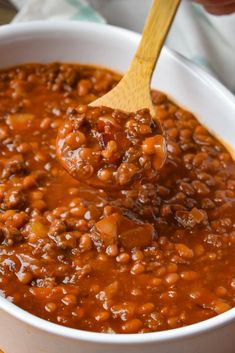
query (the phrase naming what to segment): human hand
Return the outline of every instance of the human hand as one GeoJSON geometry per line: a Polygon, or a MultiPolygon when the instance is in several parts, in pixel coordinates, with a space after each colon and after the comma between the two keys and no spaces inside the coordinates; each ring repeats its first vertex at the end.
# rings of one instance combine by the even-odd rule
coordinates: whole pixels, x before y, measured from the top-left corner
{"type": "Polygon", "coordinates": [[[205,9],[207,11],[212,14],[217,15],[223,15],[230,14],[234,12],[235,12],[235,0],[192,0],[202,5],[205,9]]]}

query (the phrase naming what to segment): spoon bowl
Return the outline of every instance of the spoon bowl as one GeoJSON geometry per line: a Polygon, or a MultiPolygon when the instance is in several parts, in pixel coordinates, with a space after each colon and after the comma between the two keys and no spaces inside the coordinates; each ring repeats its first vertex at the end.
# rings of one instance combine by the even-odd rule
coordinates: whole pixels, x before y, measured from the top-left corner
{"type": "Polygon", "coordinates": [[[108,93],[86,106],[79,106],[59,130],[57,140],[57,155],[65,169],[75,178],[95,187],[102,188],[127,188],[136,181],[153,181],[157,176],[166,159],[166,147],[163,130],[155,115],[155,110],[151,99],[150,82],[155,65],[179,4],[180,0],[154,0],[144,28],[141,40],[129,69],[119,83],[108,93]]]}

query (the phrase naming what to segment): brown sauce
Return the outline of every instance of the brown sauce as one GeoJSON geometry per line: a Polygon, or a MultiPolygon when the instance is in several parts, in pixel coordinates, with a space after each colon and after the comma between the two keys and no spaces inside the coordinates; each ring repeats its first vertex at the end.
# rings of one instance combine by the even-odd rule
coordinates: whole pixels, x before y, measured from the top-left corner
{"type": "Polygon", "coordinates": [[[86,105],[111,89],[120,80],[120,76],[109,71],[80,65],[53,64],[47,65],[32,64],[0,71],[0,280],[1,295],[26,310],[48,321],[84,330],[112,333],[142,333],[181,327],[213,317],[235,306],[235,163],[220,142],[201,125],[192,114],[180,108],[169,100],[163,93],[153,91],[152,96],[157,115],[166,133],[168,156],[156,182],[152,183],[137,179],[122,191],[108,189],[104,191],[87,186],[69,176],[57,160],[55,147],[57,132],[79,104],[86,105]]]}

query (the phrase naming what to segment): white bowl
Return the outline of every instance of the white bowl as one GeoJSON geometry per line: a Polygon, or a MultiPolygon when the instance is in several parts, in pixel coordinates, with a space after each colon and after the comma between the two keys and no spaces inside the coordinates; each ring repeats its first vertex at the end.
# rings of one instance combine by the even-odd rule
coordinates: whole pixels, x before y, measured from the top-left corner
{"type": "MultiPolygon", "coordinates": [[[[0,349],[7,353],[118,353],[127,351],[131,353],[222,353],[234,353],[235,341],[235,308],[211,319],[185,327],[166,331],[143,334],[114,335],[88,332],[64,327],[50,323],[28,313],[0,296],[0,349]]],[[[130,62],[139,40],[139,35],[132,32],[110,26],[87,23],[67,22],[35,22],[0,27],[0,69],[17,64],[35,62],[43,63],[56,61],[88,63],[104,66],[121,72],[125,72],[130,62]]],[[[153,87],[164,91],[178,103],[197,115],[200,121],[224,141],[235,149],[235,97],[217,81],[189,61],[164,47],[152,83],[153,87]]]]}

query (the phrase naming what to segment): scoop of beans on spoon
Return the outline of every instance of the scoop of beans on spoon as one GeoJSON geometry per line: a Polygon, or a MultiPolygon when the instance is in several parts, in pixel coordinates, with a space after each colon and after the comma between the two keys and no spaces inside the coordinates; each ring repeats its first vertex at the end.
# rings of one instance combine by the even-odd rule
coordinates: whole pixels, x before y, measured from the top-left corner
{"type": "Polygon", "coordinates": [[[88,105],[80,105],[75,109],[76,113],[70,116],[59,129],[56,143],[57,155],[61,163],[68,173],[76,179],[98,188],[125,188],[135,180],[153,181],[158,174],[166,158],[166,147],[164,133],[159,122],[156,117],[150,94],[150,82],[155,65],[179,4],[180,0],[154,0],[144,28],[141,41],[128,71],[121,81],[109,92],[88,105]]]}

